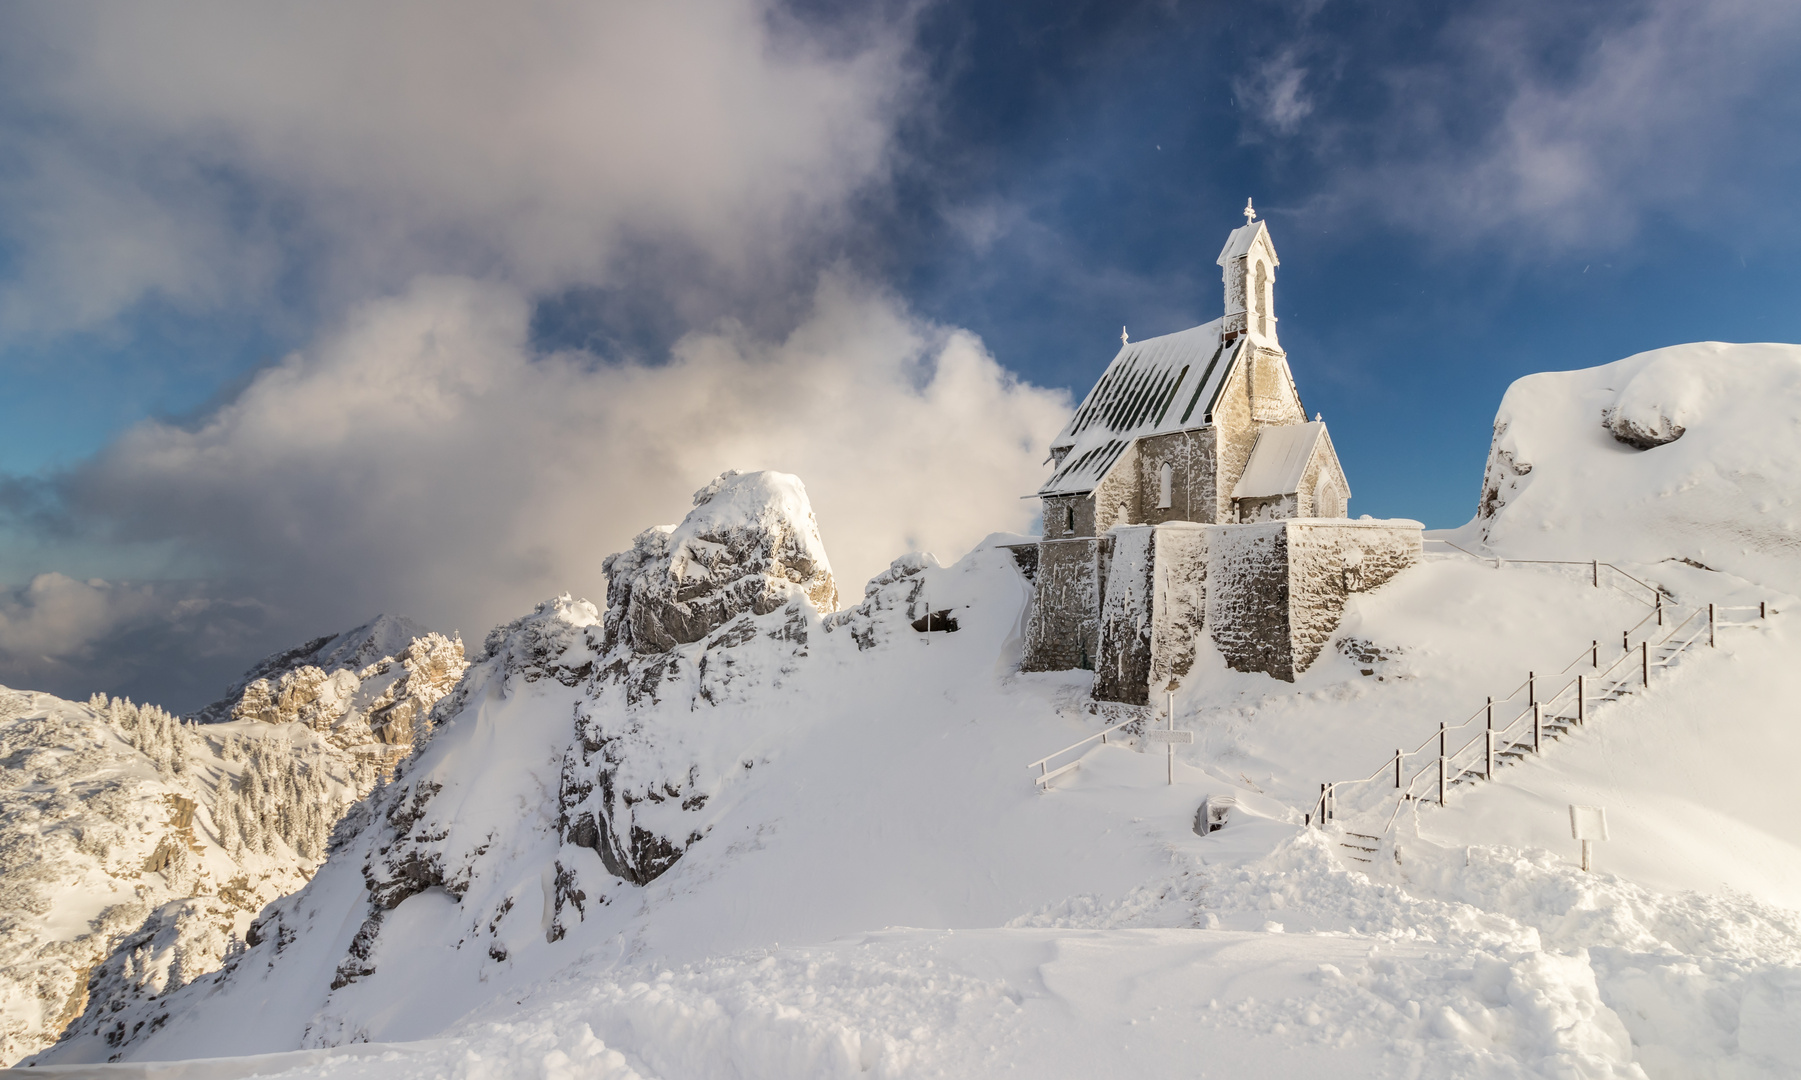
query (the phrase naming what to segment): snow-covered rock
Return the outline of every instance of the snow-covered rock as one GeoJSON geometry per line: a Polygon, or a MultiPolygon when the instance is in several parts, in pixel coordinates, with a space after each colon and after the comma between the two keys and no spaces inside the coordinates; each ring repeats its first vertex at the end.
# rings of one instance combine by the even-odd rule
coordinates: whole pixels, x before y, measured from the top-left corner
{"type": "Polygon", "coordinates": [[[260,661],[222,698],[199,712],[200,721],[246,720],[277,724],[301,723],[323,734],[335,747],[391,760],[408,752],[432,706],[452,688],[467,667],[462,641],[430,631],[404,617],[385,615],[339,635],[317,639],[260,661]]]}
{"type": "Polygon", "coordinates": [[[1595,368],[1529,375],[1510,386],[1497,413],[1477,519],[1464,533],[1502,555],[1518,558],[1628,561],[1649,564],[1679,559],[1793,592],[1801,592],[1801,493],[1793,480],[1801,471],[1801,345],[1700,343],[1659,349],[1595,368]]]}
{"type": "Polygon", "coordinates": [[[609,556],[602,565],[609,577],[606,652],[623,645],[638,653],[665,653],[679,645],[695,643],[742,614],[762,617],[789,603],[797,589],[817,612],[830,612],[837,607],[837,590],[809,500],[799,479],[785,473],[728,471],[694,494],[693,509],[678,526],[650,528],[635,538],[632,550],[609,556]]]}

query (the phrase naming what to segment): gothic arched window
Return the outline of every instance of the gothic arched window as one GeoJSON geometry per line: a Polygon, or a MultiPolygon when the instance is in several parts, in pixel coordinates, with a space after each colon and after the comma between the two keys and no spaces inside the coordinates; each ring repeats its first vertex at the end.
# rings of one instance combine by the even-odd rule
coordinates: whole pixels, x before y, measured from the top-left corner
{"type": "Polygon", "coordinates": [[[1157,506],[1161,509],[1170,509],[1173,502],[1173,467],[1171,463],[1165,462],[1160,466],[1159,473],[1158,500],[1157,506]]]}

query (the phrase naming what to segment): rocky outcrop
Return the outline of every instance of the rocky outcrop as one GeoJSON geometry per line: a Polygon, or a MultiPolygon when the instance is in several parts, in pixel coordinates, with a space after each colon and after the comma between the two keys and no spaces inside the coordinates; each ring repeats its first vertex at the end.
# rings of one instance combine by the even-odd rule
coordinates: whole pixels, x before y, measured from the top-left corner
{"type": "Polygon", "coordinates": [[[467,667],[462,641],[429,631],[407,619],[386,615],[336,637],[319,639],[262,661],[224,698],[199,713],[201,721],[251,720],[274,724],[300,723],[318,732],[337,748],[391,761],[409,751],[433,705],[452,689],[467,667]]]}
{"type": "Polygon", "coordinates": [[[603,564],[609,580],[605,651],[626,647],[638,654],[665,653],[678,646],[697,642],[740,615],[764,616],[784,606],[798,593],[817,611],[828,612],[837,607],[837,590],[809,502],[799,479],[784,473],[729,471],[695,494],[693,509],[679,526],[648,529],[635,538],[632,550],[609,556],[603,564]]]}

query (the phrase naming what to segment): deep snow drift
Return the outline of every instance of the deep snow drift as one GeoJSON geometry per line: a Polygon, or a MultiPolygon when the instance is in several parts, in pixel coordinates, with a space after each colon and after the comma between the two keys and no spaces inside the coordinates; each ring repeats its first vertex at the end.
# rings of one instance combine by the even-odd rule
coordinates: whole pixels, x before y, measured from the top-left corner
{"type": "Polygon", "coordinates": [[[1091,702],[1085,673],[1017,673],[1028,585],[994,539],[947,568],[927,555],[900,559],[844,611],[822,611],[830,574],[797,481],[771,473],[721,477],[683,525],[652,531],[612,562],[607,610],[564,596],[492,634],[461,684],[436,707],[431,741],[353,817],[310,885],[271,906],[221,974],[121,1008],[39,1058],[47,1063],[290,1052],[287,1058],[217,1064],[209,1075],[708,1077],[1096,1075],[1779,1077],[1801,1056],[1801,827],[1783,805],[1794,748],[1788,706],[1801,691],[1788,615],[1796,564],[1782,561],[1786,495],[1762,501],[1754,480],[1801,453],[1801,396],[1765,351],[1701,346],[1665,352],[1741,386],[1774,423],[1752,430],[1749,403],[1646,413],[1596,371],[1522,379],[1504,405],[1494,461],[1513,461],[1509,485],[1457,539],[1509,557],[1609,558],[1663,589],[1671,605],[1767,603],[1772,618],[1730,630],[1538,757],[1411,814],[1375,863],[1355,863],[1341,833],[1301,825],[1321,781],[1367,772],[1394,750],[1642,619],[1645,602],[1574,571],[1440,554],[1350,604],[1332,650],[1293,685],[1230,671],[1208,649],[1176,699],[1176,723],[1197,733],[1166,784],[1164,751],[1132,728],[1084,751],[1080,768],[1040,794],[1025,764],[1114,722],[1154,720],[1154,711],[1091,702]],[[1616,830],[1593,875],[1576,868],[1564,804],[1606,802],[1616,830]],[[1202,837],[1191,826],[1202,798],[1228,792],[1239,801],[1225,829],[1202,837]],[[926,603],[955,614],[956,633],[918,633],[926,603]],[[1520,402],[1559,380],[1580,390],[1575,404],[1520,402]],[[1714,447],[1733,466],[1709,471],[1683,447],[1714,447]],[[1659,462],[1696,482],[1658,486],[1659,462]]]}

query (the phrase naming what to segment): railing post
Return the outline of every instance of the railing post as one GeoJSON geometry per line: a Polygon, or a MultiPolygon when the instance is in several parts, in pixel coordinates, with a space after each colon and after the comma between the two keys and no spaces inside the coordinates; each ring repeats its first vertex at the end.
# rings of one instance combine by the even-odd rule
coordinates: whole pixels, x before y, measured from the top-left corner
{"type": "Polygon", "coordinates": [[[1446,760],[1442,753],[1438,759],[1438,802],[1442,808],[1446,803],[1446,760]]]}
{"type": "Polygon", "coordinates": [[[1766,618],[1766,601],[1760,601],[1759,608],[1759,617],[1761,621],[1766,618]]]}
{"type": "Polygon", "coordinates": [[[1656,608],[1657,626],[1664,626],[1663,601],[1663,596],[1660,590],[1656,597],[1656,608]]]}
{"type": "Polygon", "coordinates": [[[1591,639],[1591,666],[1598,670],[1598,639],[1591,639]]]}
{"type": "Polygon", "coordinates": [[[1542,715],[1540,706],[1535,703],[1532,707],[1533,723],[1533,748],[1535,754],[1541,752],[1542,715]]]}
{"type": "Polygon", "coordinates": [[[1395,787],[1398,791],[1402,785],[1403,753],[1401,749],[1397,748],[1395,755],[1395,787]]]}
{"type": "Polygon", "coordinates": [[[1493,730],[1485,731],[1485,779],[1492,782],[1494,766],[1494,737],[1493,730]]]}
{"type": "Polygon", "coordinates": [[[1598,588],[1598,561],[1591,561],[1591,565],[1592,583],[1593,587],[1598,588]]]}
{"type": "Polygon", "coordinates": [[[1577,695],[1577,721],[1579,725],[1585,724],[1586,716],[1586,676],[1578,675],[1576,679],[1577,695]]]}
{"type": "Polygon", "coordinates": [[[1486,724],[1487,728],[1492,730],[1493,724],[1493,697],[1488,695],[1486,709],[1486,724]]]}
{"type": "Polygon", "coordinates": [[[1641,642],[1641,657],[1642,681],[1644,686],[1648,688],[1649,680],[1648,641],[1641,642]]]}
{"type": "Polygon", "coordinates": [[[1716,634],[1715,605],[1711,603],[1708,606],[1709,648],[1716,647],[1716,634]]]}
{"type": "Polygon", "coordinates": [[[1528,704],[1536,704],[1535,672],[1529,671],[1527,687],[1528,689],[1528,704]]]}
{"type": "Polygon", "coordinates": [[[1630,631],[1622,631],[1622,647],[1623,653],[1629,653],[1630,649],[1629,638],[1630,631]]]}

